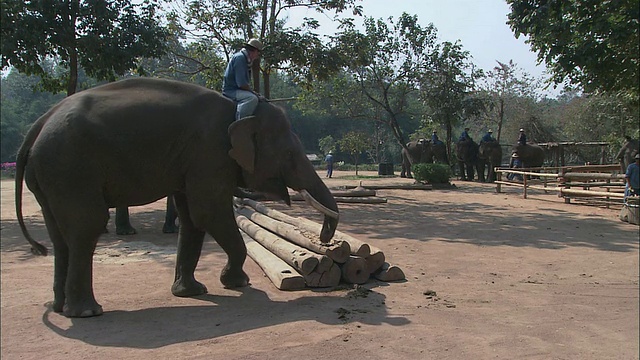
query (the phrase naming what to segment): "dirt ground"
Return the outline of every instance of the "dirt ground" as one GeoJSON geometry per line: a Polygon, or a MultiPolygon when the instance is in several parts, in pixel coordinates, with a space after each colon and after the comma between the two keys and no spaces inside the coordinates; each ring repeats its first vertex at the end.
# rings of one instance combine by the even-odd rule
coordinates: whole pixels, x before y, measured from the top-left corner
{"type": "MultiPolygon", "coordinates": [[[[455,181],[456,190],[379,190],[377,194],[389,200],[383,205],[340,204],[340,230],[385,251],[388,262],[400,266],[408,276],[406,282],[390,283],[371,281],[364,285],[370,292],[349,289],[284,292],[276,289],[250,258],[244,266],[252,286],[238,290],[224,290],[218,278],[227,257],[209,236],[195,276],[208,286],[209,294],[195,298],[178,298],[171,295],[177,235],[161,233],[165,201],[130,209],[137,236],[117,236],[112,221],[98,246],[94,260],[94,291],[106,314],[89,319],[69,319],[50,311],[45,304],[52,300],[53,257],[33,257],[15,219],[13,181],[3,180],[1,198],[1,359],[395,359],[639,359],[639,227],[618,221],[619,210],[565,203],[555,195],[532,191],[526,201],[517,187],[496,195],[494,185],[455,181]]],[[[30,233],[50,248],[39,207],[30,193],[25,194],[24,211],[30,233]]],[[[271,202],[266,205],[293,215],[320,219],[305,203],[295,202],[291,208],[271,202]]],[[[331,187],[358,183],[341,177],[354,174],[337,171],[326,182],[331,187]]],[[[363,184],[411,184],[412,180],[396,178],[364,179],[363,184]]]]}

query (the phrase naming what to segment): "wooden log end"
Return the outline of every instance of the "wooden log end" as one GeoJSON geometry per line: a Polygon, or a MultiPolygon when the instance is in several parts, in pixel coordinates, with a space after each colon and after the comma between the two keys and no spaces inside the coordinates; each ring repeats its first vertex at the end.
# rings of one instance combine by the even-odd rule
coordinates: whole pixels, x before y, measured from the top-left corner
{"type": "Polygon", "coordinates": [[[385,256],[383,252],[381,251],[377,251],[366,257],[365,258],[368,273],[370,274],[374,273],[378,270],[384,265],[385,261],[385,256]]]}
{"type": "Polygon", "coordinates": [[[334,287],[339,285],[341,277],[341,270],[335,262],[328,271],[321,273],[315,271],[310,274],[303,276],[307,286],[316,288],[319,287],[334,287]]]}
{"type": "Polygon", "coordinates": [[[327,250],[325,254],[335,262],[338,263],[345,263],[349,259],[351,251],[349,243],[345,241],[337,241],[331,248],[327,250]]]}
{"type": "Polygon", "coordinates": [[[367,271],[367,264],[365,258],[359,257],[351,256],[344,264],[340,265],[342,278],[345,282],[349,283],[358,284],[364,284],[368,280],[370,276],[370,272],[367,271]]]}
{"type": "Polygon", "coordinates": [[[387,282],[405,280],[405,275],[403,271],[399,267],[385,262],[381,268],[378,271],[374,273],[374,277],[379,280],[387,282]]]}

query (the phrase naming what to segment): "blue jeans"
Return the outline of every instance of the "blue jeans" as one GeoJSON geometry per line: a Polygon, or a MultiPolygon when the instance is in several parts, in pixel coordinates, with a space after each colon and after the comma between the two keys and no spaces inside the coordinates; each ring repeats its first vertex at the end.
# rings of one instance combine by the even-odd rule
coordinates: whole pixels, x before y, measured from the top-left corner
{"type": "Polygon", "coordinates": [[[235,96],[230,98],[237,102],[236,116],[236,120],[252,115],[253,115],[259,101],[259,97],[250,91],[242,90],[239,89],[235,91],[235,96]]]}

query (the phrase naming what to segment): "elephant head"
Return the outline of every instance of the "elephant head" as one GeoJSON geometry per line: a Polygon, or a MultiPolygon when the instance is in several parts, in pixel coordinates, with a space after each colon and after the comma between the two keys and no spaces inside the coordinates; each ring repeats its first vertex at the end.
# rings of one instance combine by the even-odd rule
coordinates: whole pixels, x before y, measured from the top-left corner
{"type": "Polygon", "coordinates": [[[545,153],[543,148],[537,145],[525,144],[517,144],[512,147],[512,153],[517,153],[519,157],[522,162],[524,167],[529,168],[541,167],[543,165],[545,158],[545,153]]]}
{"type": "Polygon", "coordinates": [[[627,140],[616,155],[616,158],[619,162],[621,167],[621,171],[625,172],[627,168],[630,164],[634,162],[634,156],[638,153],[639,149],[639,141],[636,139],[632,139],[629,137],[627,137],[627,140]]]}
{"type": "Polygon", "coordinates": [[[336,215],[338,211],[337,205],[329,190],[317,174],[311,163],[306,156],[302,144],[296,135],[292,132],[290,124],[283,110],[271,104],[261,103],[253,116],[241,119],[231,124],[228,130],[232,147],[228,154],[242,167],[242,177],[246,186],[257,191],[272,195],[290,205],[290,199],[287,187],[297,191],[306,190],[312,197],[319,210],[325,212],[325,218],[320,238],[324,242],[328,242],[336,230],[338,219],[336,215]],[[326,209],[332,210],[327,213],[326,209]]]}

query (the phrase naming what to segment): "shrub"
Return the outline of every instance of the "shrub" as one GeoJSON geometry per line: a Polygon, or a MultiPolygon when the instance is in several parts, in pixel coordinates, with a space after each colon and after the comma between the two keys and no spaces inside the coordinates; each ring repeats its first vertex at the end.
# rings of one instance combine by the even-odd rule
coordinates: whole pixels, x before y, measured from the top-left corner
{"type": "Polygon", "coordinates": [[[445,164],[417,164],[413,166],[413,175],[415,180],[422,182],[426,182],[431,184],[442,183],[448,183],[451,175],[451,170],[449,166],[445,164]]]}
{"type": "Polygon", "coordinates": [[[15,177],[16,166],[16,162],[4,162],[6,163],[1,163],[0,168],[3,179],[5,177],[11,177],[11,178],[15,177]]]}

